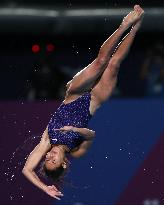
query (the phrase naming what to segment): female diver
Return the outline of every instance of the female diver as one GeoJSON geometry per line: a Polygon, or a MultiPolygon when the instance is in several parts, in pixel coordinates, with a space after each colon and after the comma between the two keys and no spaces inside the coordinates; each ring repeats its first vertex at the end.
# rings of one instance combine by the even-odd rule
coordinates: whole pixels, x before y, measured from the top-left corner
{"type": "Polygon", "coordinates": [[[95,135],[94,131],[87,129],[88,122],[102,103],[108,99],[115,87],[120,64],[127,54],[132,44],[136,34],[141,24],[144,14],[144,10],[139,5],[135,5],[133,10],[125,17],[117,30],[104,42],[99,51],[97,58],[85,68],[76,74],[71,81],[67,82],[67,87],[65,99],[56,111],[50,120],[43,134],[40,142],[30,154],[23,168],[22,173],[36,186],[52,197],[53,197],[59,200],[63,195],[55,185],[48,186],[41,181],[34,171],[41,160],[45,157],[43,168],[46,175],[53,178],[55,180],[59,179],[64,172],[68,167],[69,163],[66,154],[69,154],[73,157],[79,158],[85,154],[91,145],[95,135]],[[131,28],[130,32],[126,35],[120,43],[119,42],[125,31],[130,28],[131,28]]]}

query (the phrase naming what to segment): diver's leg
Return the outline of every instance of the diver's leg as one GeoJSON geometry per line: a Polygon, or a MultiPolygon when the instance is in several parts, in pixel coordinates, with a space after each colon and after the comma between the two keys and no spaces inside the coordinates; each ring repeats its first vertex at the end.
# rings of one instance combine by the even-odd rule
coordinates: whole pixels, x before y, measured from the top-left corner
{"type": "MultiPolygon", "coordinates": [[[[117,75],[119,70],[120,64],[124,58],[125,58],[128,53],[131,46],[142,21],[142,19],[144,12],[142,8],[140,7],[138,7],[136,13],[137,11],[140,15],[140,20],[134,25],[129,33],[122,41],[119,45],[117,49],[110,60],[107,67],[101,77],[99,81],[94,87],[92,90],[92,94],[94,99],[94,104],[96,101],[97,105],[97,108],[102,103],[109,98],[113,91],[117,82],[117,75]]],[[[90,111],[93,112],[94,112],[94,110],[90,111]]]]}
{"type": "Polygon", "coordinates": [[[67,92],[70,94],[80,94],[92,88],[96,81],[102,74],[106,68],[113,52],[115,50],[118,43],[124,32],[135,22],[139,19],[139,16],[137,12],[133,11],[132,11],[124,18],[121,24],[117,30],[104,42],[99,51],[97,58],[90,64],[85,68],[76,74],[71,81],[70,80],[67,86],[67,92]]]}

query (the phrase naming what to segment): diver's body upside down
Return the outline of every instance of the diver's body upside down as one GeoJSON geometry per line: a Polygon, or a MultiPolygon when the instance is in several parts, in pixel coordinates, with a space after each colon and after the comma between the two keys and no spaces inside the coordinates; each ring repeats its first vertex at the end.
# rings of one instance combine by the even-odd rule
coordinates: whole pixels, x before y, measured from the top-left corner
{"type": "Polygon", "coordinates": [[[67,89],[65,99],[54,114],[43,134],[40,142],[30,154],[22,171],[25,176],[36,186],[41,189],[49,195],[59,200],[62,194],[54,185],[50,186],[45,185],[38,177],[34,171],[43,157],[45,157],[44,170],[46,174],[56,180],[64,173],[68,166],[68,161],[66,157],[66,152],[77,158],[83,156],[87,151],[91,145],[95,136],[95,132],[87,128],[88,123],[91,118],[99,107],[110,97],[117,83],[117,75],[119,70],[120,64],[127,55],[142,21],[144,13],[143,9],[139,5],[135,5],[133,10],[125,17],[117,30],[104,42],[99,51],[97,58],[85,68],[76,74],[71,81],[67,82],[67,89]],[[131,28],[130,32],[120,41],[124,33],[129,28],[131,28]]]}

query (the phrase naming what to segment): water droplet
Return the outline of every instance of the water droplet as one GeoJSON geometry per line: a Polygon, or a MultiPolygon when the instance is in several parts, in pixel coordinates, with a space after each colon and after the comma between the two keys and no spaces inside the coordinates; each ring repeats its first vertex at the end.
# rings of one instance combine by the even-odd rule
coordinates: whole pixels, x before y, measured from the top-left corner
{"type": "Polygon", "coordinates": [[[10,200],[13,200],[13,196],[10,196],[10,200]]]}
{"type": "Polygon", "coordinates": [[[13,179],[14,178],[14,174],[12,174],[11,179],[13,179]]]}

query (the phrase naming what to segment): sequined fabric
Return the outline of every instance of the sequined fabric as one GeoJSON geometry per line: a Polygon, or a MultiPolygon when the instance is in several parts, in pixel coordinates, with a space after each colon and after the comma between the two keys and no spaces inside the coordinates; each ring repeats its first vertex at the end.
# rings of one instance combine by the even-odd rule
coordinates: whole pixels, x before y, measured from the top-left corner
{"type": "Polygon", "coordinates": [[[91,117],[91,115],[89,109],[91,96],[90,92],[87,92],[75,100],[71,102],[66,104],[62,103],[58,108],[50,120],[48,124],[48,132],[50,139],[51,144],[60,144],[67,145],[70,150],[78,146],[84,141],[84,137],[83,137],[77,132],[69,131],[64,133],[64,132],[56,130],[53,130],[66,126],[72,126],[82,128],[86,128],[91,117]]]}

